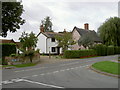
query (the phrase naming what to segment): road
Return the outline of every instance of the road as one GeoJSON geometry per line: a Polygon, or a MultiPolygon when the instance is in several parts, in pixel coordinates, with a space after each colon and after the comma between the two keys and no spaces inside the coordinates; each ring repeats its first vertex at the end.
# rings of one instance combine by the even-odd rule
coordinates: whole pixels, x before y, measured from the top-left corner
{"type": "Polygon", "coordinates": [[[98,57],[83,59],[77,59],[65,61],[58,62],[54,63],[46,64],[40,64],[36,66],[28,67],[24,68],[8,69],[4,69],[2,72],[2,81],[0,85],[2,85],[3,88],[118,88],[118,78],[114,77],[107,76],[93,71],[89,68],[90,65],[96,62],[100,61],[117,60],[118,56],[116,55],[117,56],[112,56],[98,57]]]}

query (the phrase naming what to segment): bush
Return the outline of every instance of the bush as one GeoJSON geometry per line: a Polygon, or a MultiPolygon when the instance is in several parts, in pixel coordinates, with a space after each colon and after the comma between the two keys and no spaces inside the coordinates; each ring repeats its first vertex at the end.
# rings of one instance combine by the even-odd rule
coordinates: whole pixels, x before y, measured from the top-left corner
{"type": "Polygon", "coordinates": [[[39,53],[40,53],[40,49],[38,49],[34,52],[39,53]]]}
{"type": "Polygon", "coordinates": [[[107,49],[107,55],[114,55],[114,46],[108,46],[107,49]]]}
{"type": "Polygon", "coordinates": [[[107,46],[106,45],[98,44],[99,45],[95,45],[93,48],[97,53],[98,56],[106,56],[107,54],[107,46]]]}
{"type": "Polygon", "coordinates": [[[17,55],[15,54],[11,54],[10,57],[15,57],[17,55]]]}
{"type": "Polygon", "coordinates": [[[89,49],[91,50],[69,50],[65,51],[64,56],[66,58],[78,58],[92,56],[96,56],[97,54],[95,50],[89,49]]]}
{"type": "Polygon", "coordinates": [[[30,51],[26,51],[23,53],[23,57],[29,57],[31,63],[32,63],[33,55],[34,57],[35,51],[33,50],[28,50],[30,51]]]}

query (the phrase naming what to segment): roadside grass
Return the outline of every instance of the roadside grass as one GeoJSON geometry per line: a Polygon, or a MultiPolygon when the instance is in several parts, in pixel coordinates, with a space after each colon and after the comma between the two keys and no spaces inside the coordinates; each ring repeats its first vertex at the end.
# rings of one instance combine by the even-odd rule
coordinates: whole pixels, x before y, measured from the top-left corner
{"type": "Polygon", "coordinates": [[[7,67],[11,66],[19,68],[26,67],[35,66],[37,64],[35,63],[27,63],[29,64],[24,64],[12,65],[2,65],[2,67],[7,67]]]}
{"type": "Polygon", "coordinates": [[[120,71],[119,71],[120,70],[120,63],[117,63],[117,62],[112,62],[112,61],[101,61],[101,62],[98,62],[93,64],[92,67],[98,70],[103,71],[103,72],[111,73],[111,74],[120,75],[120,71]],[[118,72],[119,71],[119,72],[118,72]]]}

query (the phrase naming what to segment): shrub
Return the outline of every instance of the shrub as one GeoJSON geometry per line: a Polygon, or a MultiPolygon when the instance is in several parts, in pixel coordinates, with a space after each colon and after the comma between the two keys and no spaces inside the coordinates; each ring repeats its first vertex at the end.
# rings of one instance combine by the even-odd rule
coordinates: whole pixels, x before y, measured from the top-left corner
{"type": "Polygon", "coordinates": [[[65,51],[64,56],[66,58],[76,58],[85,57],[92,56],[96,56],[96,54],[97,54],[95,50],[89,49],[91,50],[69,50],[65,51]]]}
{"type": "Polygon", "coordinates": [[[16,54],[12,54],[9,56],[14,57],[16,56],[16,54]]]}
{"type": "Polygon", "coordinates": [[[93,48],[97,53],[98,56],[106,56],[107,54],[107,46],[106,45],[98,44],[99,45],[95,45],[93,48]]]}
{"type": "Polygon", "coordinates": [[[35,51],[33,50],[28,50],[30,51],[26,51],[23,53],[23,57],[29,57],[31,63],[32,63],[33,55],[34,57],[35,51]]]}
{"type": "Polygon", "coordinates": [[[107,49],[107,55],[114,55],[114,46],[108,46],[107,49]]]}
{"type": "Polygon", "coordinates": [[[40,49],[38,49],[34,52],[39,53],[40,53],[40,49]]]}

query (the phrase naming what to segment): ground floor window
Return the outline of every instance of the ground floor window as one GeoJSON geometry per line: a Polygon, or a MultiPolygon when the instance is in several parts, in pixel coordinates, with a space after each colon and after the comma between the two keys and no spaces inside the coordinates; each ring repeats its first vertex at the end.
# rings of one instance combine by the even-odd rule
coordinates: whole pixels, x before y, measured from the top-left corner
{"type": "Polygon", "coordinates": [[[54,47],[50,48],[53,50],[50,51],[55,52],[56,52],[56,48],[54,47]]]}

